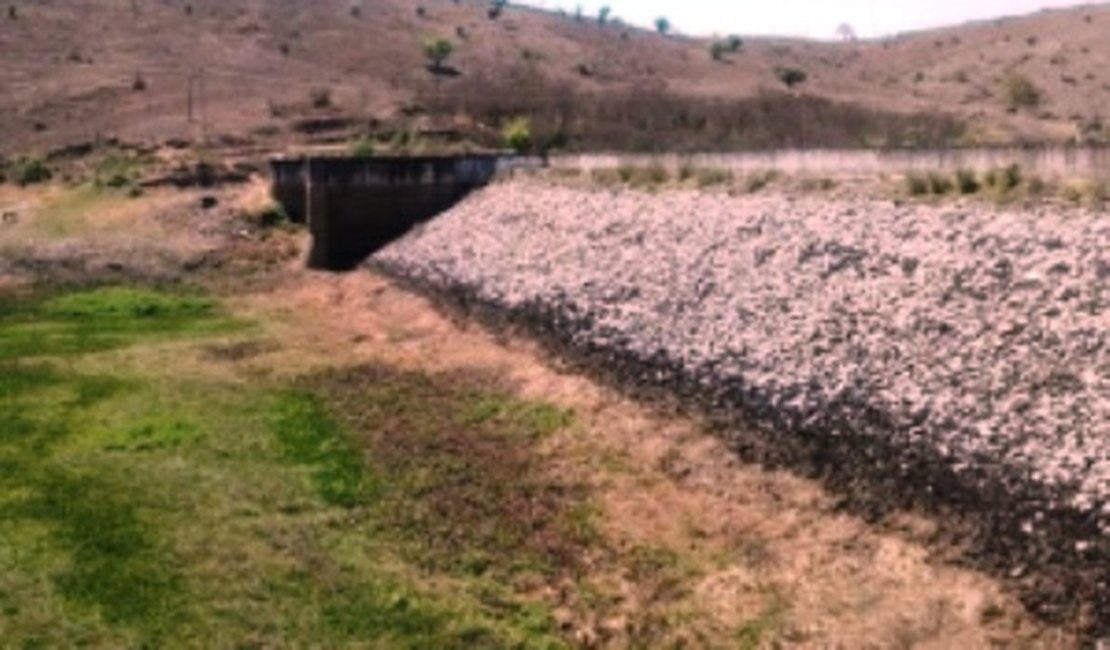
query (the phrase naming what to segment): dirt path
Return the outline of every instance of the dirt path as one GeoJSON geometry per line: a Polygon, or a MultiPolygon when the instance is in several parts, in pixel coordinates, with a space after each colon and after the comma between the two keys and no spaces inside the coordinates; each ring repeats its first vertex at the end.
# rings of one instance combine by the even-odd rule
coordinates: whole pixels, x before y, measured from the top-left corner
{"type": "Polygon", "coordinates": [[[497,377],[522,397],[572,409],[576,424],[550,441],[552,456],[562,471],[593,486],[603,534],[643,578],[599,566],[593,580],[618,596],[592,600],[572,591],[546,594],[582,644],[621,647],[646,638],[701,647],[761,647],[775,640],[789,647],[898,648],[1071,647],[1075,642],[1059,630],[1047,630],[1030,620],[1014,598],[984,576],[946,564],[928,542],[938,524],[907,516],[878,528],[837,511],[836,500],[812,482],[742,464],[697,421],[661,415],[563,368],[531,342],[496,336],[471,323],[449,317],[428,302],[367,271],[337,277],[292,269],[279,282],[233,299],[234,306],[266,324],[268,334],[278,345],[248,362],[261,374],[293,375],[343,364],[382,363],[429,374],[471,372],[497,377]]]}

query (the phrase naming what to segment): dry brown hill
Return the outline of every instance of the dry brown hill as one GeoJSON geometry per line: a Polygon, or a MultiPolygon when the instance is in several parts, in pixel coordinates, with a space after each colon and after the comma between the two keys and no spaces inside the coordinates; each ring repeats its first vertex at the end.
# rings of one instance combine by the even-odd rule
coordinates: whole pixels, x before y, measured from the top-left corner
{"type": "Polygon", "coordinates": [[[0,153],[7,156],[111,137],[135,141],[232,136],[283,145],[338,127],[337,139],[363,129],[395,143],[411,142],[410,133],[436,134],[492,146],[503,123],[518,114],[533,115],[540,144],[575,148],[736,148],[756,146],[893,146],[938,143],[1061,142],[1109,138],[1102,112],[1110,99],[1110,4],[1064,10],[855,43],[747,38],[741,50],[713,60],[708,40],[661,36],[648,31],[510,6],[494,20],[485,1],[467,0],[8,0],[0,19],[0,153]],[[447,38],[456,46],[445,75],[429,72],[422,45],[429,38],[447,38]],[[806,81],[788,90],[776,73],[786,67],[806,72],[806,81]]]}

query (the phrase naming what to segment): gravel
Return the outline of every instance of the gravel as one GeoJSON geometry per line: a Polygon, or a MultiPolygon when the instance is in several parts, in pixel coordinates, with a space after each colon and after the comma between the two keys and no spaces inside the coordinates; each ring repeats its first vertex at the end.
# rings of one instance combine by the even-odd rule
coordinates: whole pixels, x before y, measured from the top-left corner
{"type": "MultiPolygon", "coordinates": [[[[1110,216],[1078,208],[1007,209],[980,205],[897,205],[885,200],[671,191],[655,194],[572,188],[532,181],[512,181],[485,189],[377,254],[372,263],[427,287],[460,292],[505,311],[550,314],[572,348],[614,351],[620,357],[671,369],[714,401],[732,402],[782,435],[839,436],[885,452],[862,451],[880,471],[902,479],[902,492],[931,493],[953,476],[964,501],[979,503],[994,526],[1033,548],[1072,549],[1071,563],[1110,561],[1110,316],[1106,311],[1110,278],[1110,216]]],[[[1106,565],[1084,584],[1107,608],[1106,565]]]]}

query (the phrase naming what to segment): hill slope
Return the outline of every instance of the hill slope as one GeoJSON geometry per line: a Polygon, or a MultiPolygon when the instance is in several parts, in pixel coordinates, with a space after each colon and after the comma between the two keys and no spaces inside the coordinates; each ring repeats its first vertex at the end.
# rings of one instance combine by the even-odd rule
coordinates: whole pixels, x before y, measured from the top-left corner
{"type": "Polygon", "coordinates": [[[0,134],[6,154],[113,137],[129,140],[196,138],[208,134],[247,136],[286,142],[337,124],[384,134],[422,130],[491,145],[502,122],[516,113],[537,113],[548,144],[582,148],[688,148],[799,145],[895,146],[943,141],[963,144],[1108,138],[1100,112],[1110,98],[1110,43],[1102,36],[1110,22],[1110,5],[1051,12],[858,43],[834,43],[748,38],[740,51],[713,61],[707,40],[663,36],[628,27],[514,7],[491,20],[486,2],[468,0],[242,0],[232,3],[214,0],[14,0],[0,20],[0,134]],[[445,75],[428,71],[421,44],[428,38],[447,38],[456,45],[445,75]],[[806,72],[806,81],[788,90],[775,73],[786,66],[806,72]],[[618,133],[599,142],[597,133],[618,133]]]}

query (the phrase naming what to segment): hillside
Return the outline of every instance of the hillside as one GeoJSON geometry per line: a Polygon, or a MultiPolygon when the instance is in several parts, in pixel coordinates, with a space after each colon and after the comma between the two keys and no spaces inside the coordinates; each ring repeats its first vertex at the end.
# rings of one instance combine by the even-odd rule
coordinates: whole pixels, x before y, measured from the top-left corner
{"type": "Polygon", "coordinates": [[[361,131],[402,146],[421,134],[492,146],[504,121],[522,113],[535,116],[538,144],[565,148],[685,149],[784,146],[888,146],[1098,140],[1110,137],[1100,112],[1110,98],[1109,5],[1050,12],[857,43],[747,38],[739,52],[712,59],[708,40],[661,36],[644,30],[511,6],[493,20],[484,1],[472,0],[260,0],[11,0],[0,20],[0,156],[110,138],[134,141],[231,136],[280,147],[313,138],[344,140],[361,131]],[[428,70],[422,43],[429,38],[449,38],[456,48],[440,75],[428,70]],[[807,80],[788,90],[775,73],[785,67],[804,71],[807,80]]]}

